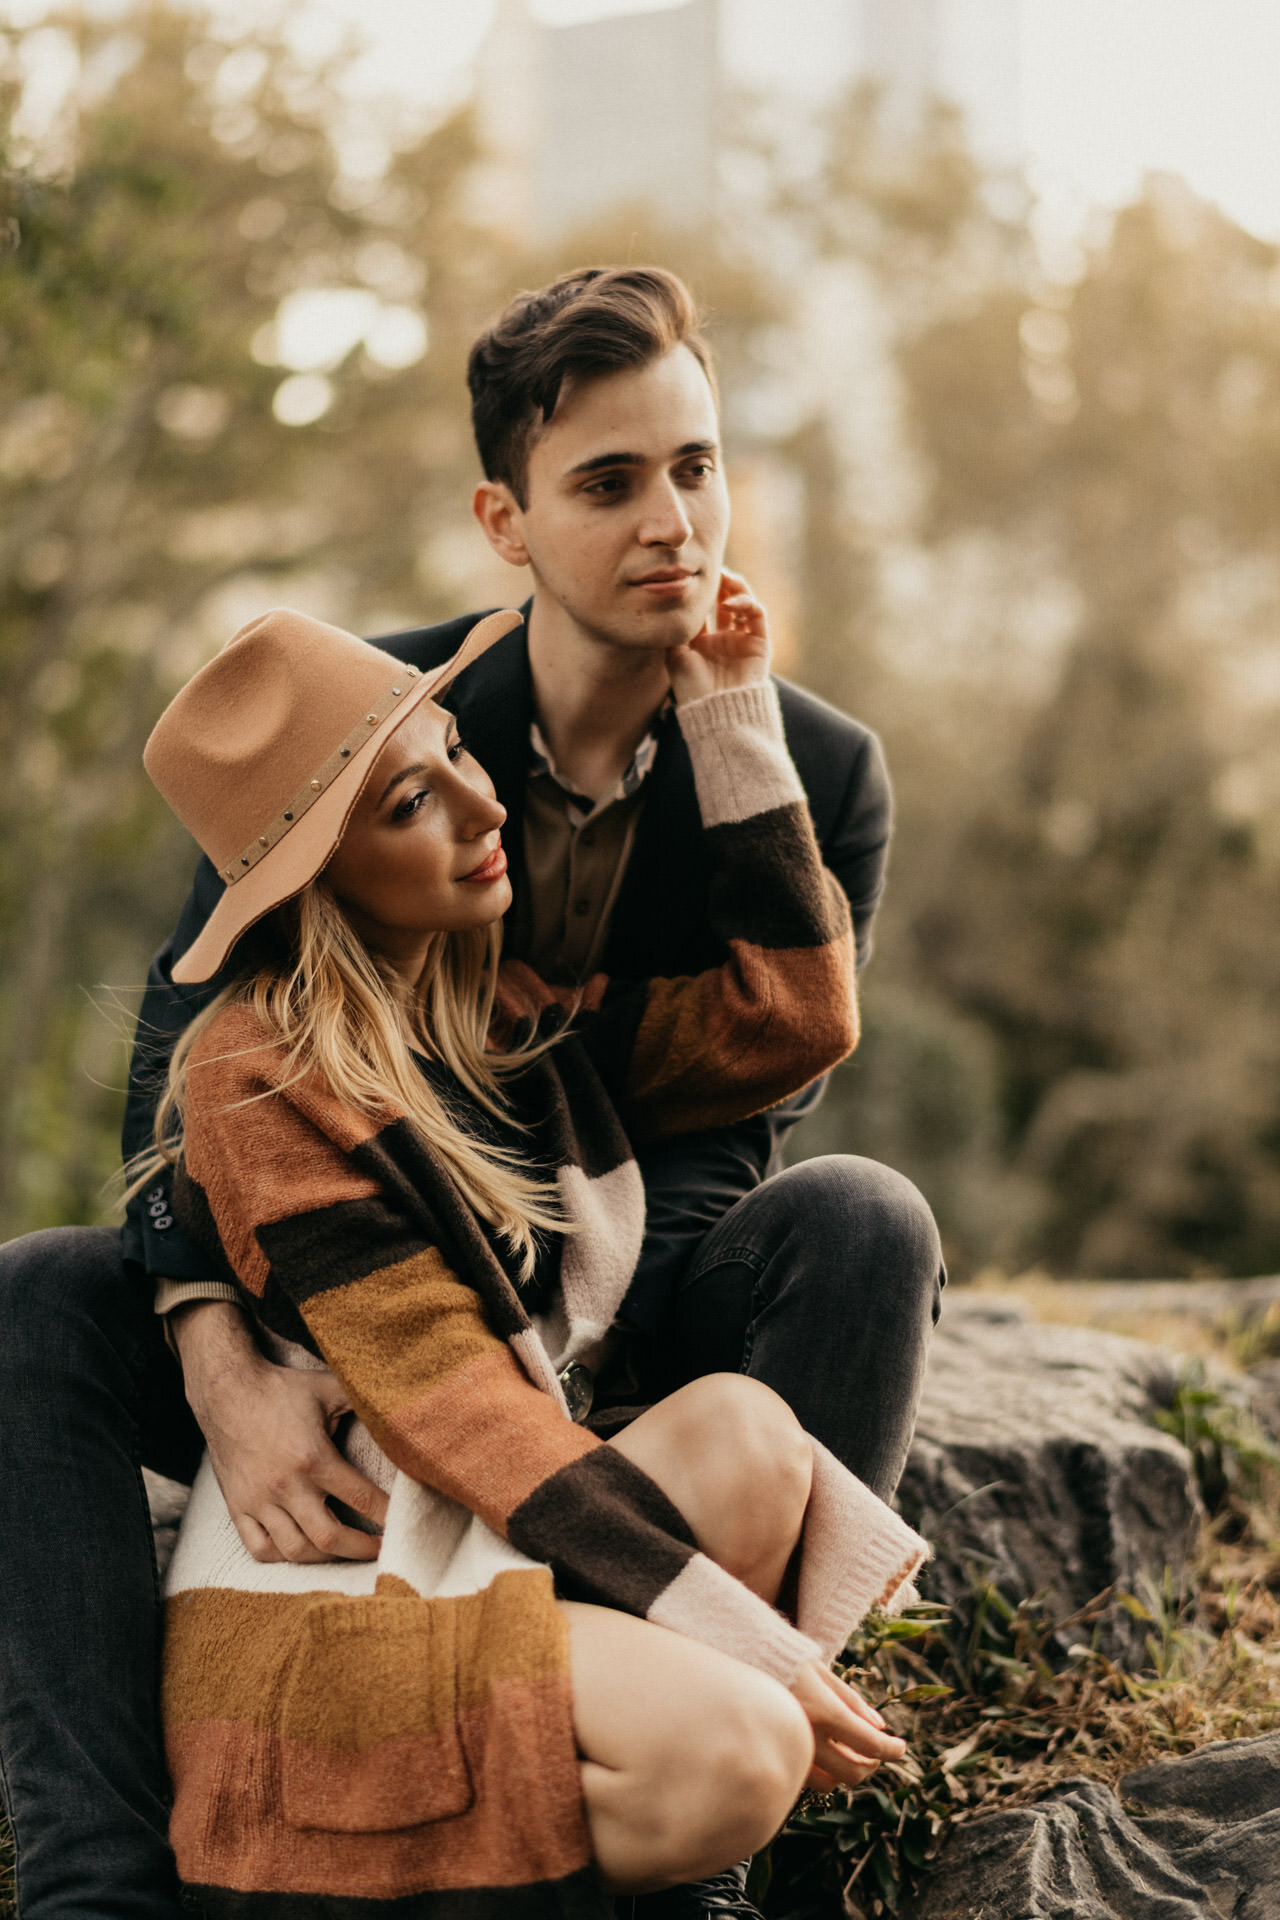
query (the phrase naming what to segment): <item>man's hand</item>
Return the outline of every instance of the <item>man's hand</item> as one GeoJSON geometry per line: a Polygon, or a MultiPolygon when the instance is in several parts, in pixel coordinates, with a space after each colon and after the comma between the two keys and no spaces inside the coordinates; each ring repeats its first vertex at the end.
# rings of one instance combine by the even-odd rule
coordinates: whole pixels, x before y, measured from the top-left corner
{"type": "Polygon", "coordinates": [[[791,1688],[810,1720],[815,1735],[815,1761],[806,1785],[818,1791],[828,1791],[838,1785],[860,1785],[883,1761],[900,1759],[906,1752],[905,1742],[888,1731],[881,1716],[855,1689],[815,1662],[803,1669],[791,1688]]]}
{"type": "Polygon", "coordinates": [[[263,1358],[238,1307],[228,1302],[201,1302],[179,1308],[170,1316],[182,1363],[188,1400],[204,1435],[216,1476],[245,1549],[259,1562],[316,1563],[335,1559],[372,1560],[379,1551],[379,1538],[342,1524],[325,1500],[330,1495],[380,1527],[385,1519],[388,1496],[341,1456],[330,1437],[339,1419],[352,1409],[331,1372],[280,1368],[263,1358]]]}
{"type": "Polygon", "coordinates": [[[742,577],[723,571],[713,614],[701,632],[687,643],[669,650],[666,659],[677,704],[685,704],[714,692],[765,681],[769,673],[770,649],[766,612],[742,577]]]}

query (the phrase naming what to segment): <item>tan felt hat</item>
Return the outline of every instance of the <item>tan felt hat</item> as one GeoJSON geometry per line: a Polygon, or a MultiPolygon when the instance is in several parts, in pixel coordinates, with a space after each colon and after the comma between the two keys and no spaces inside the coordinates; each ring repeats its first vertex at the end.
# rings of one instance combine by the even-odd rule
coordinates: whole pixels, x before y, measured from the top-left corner
{"type": "Polygon", "coordinates": [[[172,978],[182,984],[203,981],[215,974],[242,933],[318,875],[334,852],[381,748],[411,710],[449,684],[459,672],[522,620],[515,610],[498,611],[477,622],[449,661],[425,674],[355,636],[290,609],[273,609],[246,625],[177,695],[156,724],[144,752],[144,765],[154,784],[217,868],[226,889],[200,934],[173,966],[172,978]]]}

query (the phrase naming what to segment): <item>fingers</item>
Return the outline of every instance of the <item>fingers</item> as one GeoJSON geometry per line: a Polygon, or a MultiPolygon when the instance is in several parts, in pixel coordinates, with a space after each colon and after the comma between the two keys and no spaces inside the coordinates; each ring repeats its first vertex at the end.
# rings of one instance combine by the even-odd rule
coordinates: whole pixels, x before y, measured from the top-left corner
{"type": "Polygon", "coordinates": [[[324,1492],[381,1528],[385,1523],[389,1503],[387,1494],[371,1480],[361,1473],[334,1448],[329,1459],[315,1470],[315,1482],[324,1492]]]}
{"type": "Polygon", "coordinates": [[[378,1557],[380,1538],[342,1524],[320,1497],[304,1493],[294,1497],[291,1511],[280,1505],[265,1508],[258,1517],[242,1510],[231,1515],[242,1541],[250,1555],[260,1563],[320,1564],[338,1559],[368,1561],[378,1557]]]}

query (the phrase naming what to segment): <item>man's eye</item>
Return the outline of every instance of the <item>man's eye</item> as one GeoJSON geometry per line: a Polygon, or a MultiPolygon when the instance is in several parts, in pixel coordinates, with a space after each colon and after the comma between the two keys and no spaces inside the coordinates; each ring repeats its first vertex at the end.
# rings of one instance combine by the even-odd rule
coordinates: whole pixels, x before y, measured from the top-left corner
{"type": "Polygon", "coordinates": [[[624,475],[613,474],[603,476],[591,482],[584,490],[589,494],[598,498],[614,497],[625,491],[627,483],[624,475]]]}

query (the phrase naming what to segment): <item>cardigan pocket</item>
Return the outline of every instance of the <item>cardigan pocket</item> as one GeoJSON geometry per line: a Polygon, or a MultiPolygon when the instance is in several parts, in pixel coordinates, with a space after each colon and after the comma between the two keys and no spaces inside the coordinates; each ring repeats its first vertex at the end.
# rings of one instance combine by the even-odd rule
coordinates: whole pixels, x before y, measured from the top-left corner
{"type": "Polygon", "coordinates": [[[458,1728],[458,1637],[454,1602],[377,1594],[360,1598],[321,1593],[311,1602],[286,1679],[281,1720],[281,1794],[284,1819],[292,1827],[340,1832],[378,1832],[412,1827],[456,1816],[470,1808],[475,1794],[458,1728]]]}

